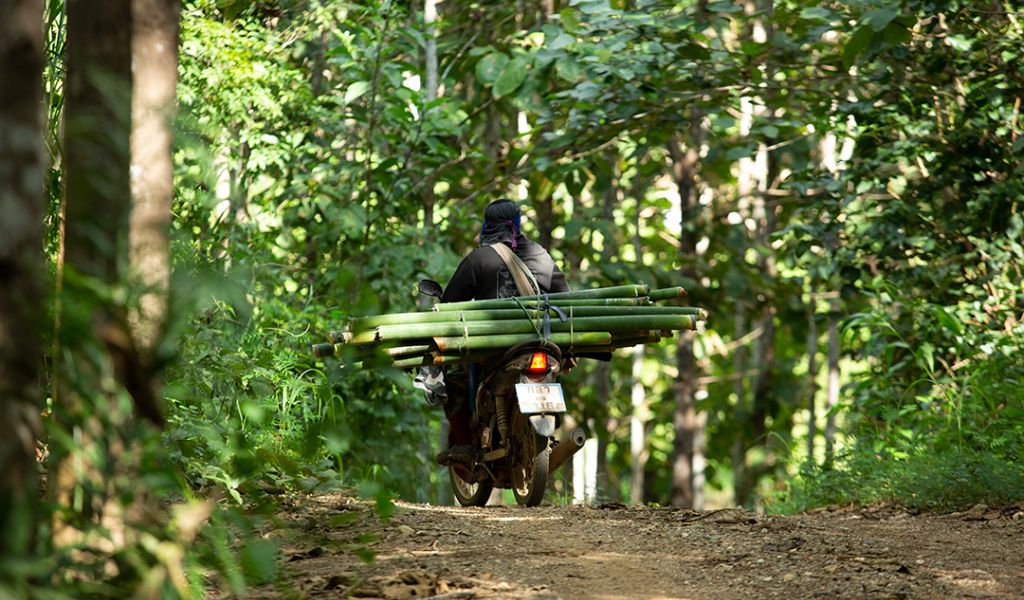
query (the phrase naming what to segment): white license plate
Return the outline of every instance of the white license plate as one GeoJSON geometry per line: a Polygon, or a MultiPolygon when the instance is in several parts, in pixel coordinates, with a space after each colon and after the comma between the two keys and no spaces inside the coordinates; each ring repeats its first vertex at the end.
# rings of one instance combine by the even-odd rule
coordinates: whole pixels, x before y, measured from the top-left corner
{"type": "Polygon", "coordinates": [[[523,414],[550,413],[560,413],[567,412],[561,385],[557,383],[540,383],[536,384],[520,383],[516,385],[516,394],[520,411],[523,414]]]}

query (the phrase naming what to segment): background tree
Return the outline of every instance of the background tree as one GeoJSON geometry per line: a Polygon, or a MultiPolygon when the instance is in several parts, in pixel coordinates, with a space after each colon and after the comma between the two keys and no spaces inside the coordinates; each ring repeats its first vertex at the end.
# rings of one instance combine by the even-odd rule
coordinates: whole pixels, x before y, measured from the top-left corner
{"type": "Polygon", "coordinates": [[[42,408],[41,386],[43,358],[44,303],[43,280],[44,265],[43,246],[44,186],[45,165],[43,156],[42,85],[43,54],[41,6],[30,0],[5,0],[0,6],[6,17],[0,28],[0,215],[0,271],[4,282],[0,289],[0,409],[3,428],[0,437],[0,556],[18,556],[32,549],[35,541],[37,494],[36,440],[40,432],[39,414],[42,408]]]}

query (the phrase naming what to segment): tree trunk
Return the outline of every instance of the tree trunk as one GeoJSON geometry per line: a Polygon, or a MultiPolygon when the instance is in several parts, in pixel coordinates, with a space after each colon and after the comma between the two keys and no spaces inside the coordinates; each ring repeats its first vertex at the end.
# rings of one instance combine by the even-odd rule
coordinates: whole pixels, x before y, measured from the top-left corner
{"type": "Polygon", "coordinates": [[[534,195],[532,204],[537,214],[537,241],[545,248],[550,250],[554,240],[553,236],[554,222],[554,202],[552,194],[534,195]]]}
{"type": "MultiPolygon", "coordinates": [[[[425,105],[419,118],[425,119],[430,103],[437,99],[438,87],[438,64],[435,23],[437,19],[437,0],[424,0],[424,23],[426,27],[426,42],[424,50],[424,69],[425,73],[424,92],[425,105]]],[[[432,232],[436,200],[433,177],[424,182],[421,195],[424,216],[423,223],[426,233],[423,239],[428,239],[432,232]]],[[[438,487],[438,504],[449,504],[455,501],[449,485],[444,482],[448,480],[444,477],[442,482],[438,487]]],[[[439,448],[446,448],[448,444],[449,424],[447,419],[441,419],[439,431],[439,448]]],[[[424,295],[419,295],[420,310],[429,309],[430,298],[424,295]]],[[[429,444],[426,444],[426,457],[431,455],[429,444]]],[[[432,461],[427,460],[427,470],[432,469],[432,461]]]]}
{"type": "Polygon", "coordinates": [[[637,345],[633,350],[631,406],[632,410],[630,418],[630,446],[631,462],[630,503],[636,505],[642,505],[644,501],[644,470],[647,458],[646,447],[646,396],[641,377],[644,353],[643,345],[637,345]]]}
{"type": "MultiPolygon", "coordinates": [[[[106,424],[119,417],[101,383],[109,366],[95,342],[102,329],[125,335],[124,320],[82,283],[84,278],[99,286],[114,286],[121,281],[120,267],[128,258],[128,219],[130,203],[129,148],[131,69],[131,0],[116,0],[99,3],[71,0],[67,2],[67,77],[65,85],[64,193],[65,235],[65,275],[74,275],[63,288],[57,356],[69,356],[69,360],[56,365],[54,417],[68,432],[74,428],[80,433],[75,448],[51,443],[51,473],[47,483],[54,502],[69,508],[76,489],[81,491],[79,504],[84,519],[102,521],[108,495],[109,472],[84,450],[107,435],[106,424]],[[79,486],[83,476],[96,485],[79,486]]],[[[71,523],[58,515],[53,534],[55,546],[82,542],[71,523]]],[[[123,543],[123,529],[109,523],[110,541],[115,545],[123,543]]],[[[107,447],[110,455],[119,451],[115,442],[107,447]]],[[[113,549],[104,541],[105,550],[113,549]]]]}
{"type": "MultiPolygon", "coordinates": [[[[736,399],[734,414],[734,436],[731,458],[733,477],[734,503],[739,506],[745,506],[749,500],[748,472],[746,455],[749,445],[747,431],[751,410],[743,375],[746,370],[747,348],[742,344],[738,344],[733,355],[734,368],[737,378],[734,384],[736,399]]],[[[737,225],[743,241],[735,251],[736,260],[742,261],[749,241],[746,223],[751,214],[751,209],[761,176],[758,162],[749,157],[743,157],[738,162],[737,187],[737,211],[741,219],[737,225]]],[[[745,97],[740,100],[739,132],[741,136],[749,136],[753,127],[754,113],[754,104],[751,98],[745,97]]],[[[733,335],[735,342],[744,338],[748,324],[748,303],[745,299],[737,298],[733,335]]]]}
{"type": "Polygon", "coordinates": [[[806,308],[808,329],[806,343],[806,350],[808,358],[808,396],[807,405],[808,409],[807,442],[806,447],[808,464],[815,464],[815,439],[817,432],[817,413],[816,408],[817,384],[817,373],[818,369],[817,360],[818,336],[816,317],[816,296],[814,280],[812,278],[806,308]]]}
{"type": "MultiPolygon", "coordinates": [[[[675,407],[673,421],[674,434],[672,468],[672,490],[671,503],[675,506],[692,508],[694,501],[694,483],[693,460],[695,429],[697,424],[695,390],[697,374],[693,345],[695,337],[692,331],[681,331],[678,337],[677,350],[678,375],[675,385],[675,407]]],[[[697,226],[699,202],[697,190],[697,169],[699,161],[699,140],[693,140],[686,146],[677,134],[669,143],[673,178],[679,191],[681,219],[680,250],[682,263],[682,275],[689,279],[696,279],[695,260],[698,236],[697,226]]]]}
{"type": "MultiPolygon", "coordinates": [[[[134,338],[144,353],[151,356],[165,324],[170,271],[169,240],[173,195],[173,175],[172,144],[176,94],[179,0],[133,0],[132,59],[133,86],[131,143],[132,203],[129,235],[131,274],[144,290],[137,312],[132,319],[134,338]]],[[[158,388],[153,380],[150,387],[158,388]]]]}
{"type": "MultiPolygon", "coordinates": [[[[631,461],[630,500],[631,504],[640,505],[644,503],[644,477],[647,458],[646,442],[647,401],[645,388],[641,379],[644,355],[644,344],[639,344],[633,349],[632,364],[632,380],[630,426],[630,447],[631,461]]],[[[636,204],[634,215],[633,247],[638,269],[643,269],[643,251],[640,232],[640,204],[647,182],[636,176],[633,183],[632,195],[636,204]]]]}
{"type": "MultiPolygon", "coordinates": [[[[696,490],[697,483],[703,481],[703,473],[697,475],[695,461],[695,449],[704,436],[698,429],[702,421],[698,418],[696,408],[696,384],[698,376],[697,362],[693,349],[695,336],[693,331],[681,331],[677,343],[677,379],[675,383],[675,403],[673,415],[672,491],[670,500],[673,505],[692,508],[701,501],[702,492],[696,490]]],[[[669,142],[668,148],[672,163],[672,175],[680,197],[680,240],[681,275],[690,280],[697,280],[696,261],[699,236],[699,197],[698,172],[701,146],[706,136],[703,120],[704,116],[699,107],[690,110],[689,142],[677,132],[669,142]]],[[[696,18],[699,24],[707,23],[707,2],[700,0],[697,4],[696,18]]]]}
{"type": "Polygon", "coordinates": [[[65,252],[66,265],[86,275],[110,282],[118,281],[119,256],[126,256],[130,196],[129,173],[129,144],[131,75],[131,0],[111,0],[99,3],[82,0],[67,0],[68,62],[64,104],[66,125],[64,150],[66,207],[65,252]]]}
{"type": "MultiPolygon", "coordinates": [[[[426,119],[426,113],[430,110],[429,105],[437,98],[439,89],[438,74],[438,61],[435,23],[437,19],[437,0],[424,0],[424,23],[426,27],[426,41],[424,49],[424,68],[425,74],[424,91],[426,103],[419,118],[426,119]]],[[[424,226],[429,231],[433,229],[436,199],[434,192],[434,177],[428,177],[423,186],[422,197],[424,216],[424,226]]]]}
{"type": "Polygon", "coordinates": [[[828,382],[826,408],[827,414],[825,433],[825,463],[830,463],[833,457],[836,422],[835,408],[839,400],[839,384],[840,372],[839,367],[840,345],[837,316],[839,309],[839,303],[838,293],[831,299],[828,320],[828,382]]]}
{"type": "MultiPolygon", "coordinates": [[[[774,320],[775,306],[769,297],[761,310],[758,328],[761,334],[754,350],[753,362],[756,366],[758,373],[754,383],[751,409],[747,415],[750,426],[750,438],[744,442],[742,451],[744,458],[749,443],[761,444],[765,449],[765,465],[744,470],[745,477],[738,477],[735,482],[737,503],[748,504],[752,496],[758,478],[755,474],[766,472],[765,466],[774,463],[767,433],[767,420],[772,401],[776,345],[774,320]]],[[[759,250],[758,266],[770,289],[776,277],[775,259],[770,249],[770,239],[775,229],[776,219],[774,207],[768,205],[766,196],[774,181],[775,165],[769,150],[772,140],[760,139],[754,160],[741,161],[741,194],[749,204],[751,217],[754,224],[755,243],[759,250]]],[[[772,0],[766,0],[755,7],[753,3],[747,5],[748,10],[759,10],[761,15],[753,21],[751,38],[754,42],[770,45],[772,40],[772,16],[774,8],[772,0]]],[[[749,135],[756,115],[768,114],[765,107],[757,104],[757,98],[743,98],[741,102],[742,112],[740,129],[743,135],[749,135]]]]}
{"type": "MultiPolygon", "coordinates": [[[[745,482],[747,475],[746,453],[747,447],[744,435],[746,420],[746,394],[744,373],[746,369],[746,349],[743,344],[738,344],[733,354],[733,369],[735,376],[733,387],[733,393],[736,399],[734,414],[734,436],[731,451],[731,466],[733,474],[733,487],[734,505],[743,506],[747,503],[746,491],[748,487],[745,482]]],[[[737,302],[734,317],[734,326],[733,337],[734,341],[740,340],[745,336],[747,326],[745,305],[741,302],[737,302]]]]}
{"type": "Polygon", "coordinates": [[[36,451],[42,395],[40,380],[42,360],[43,302],[42,275],[45,271],[43,245],[44,181],[42,90],[43,49],[42,36],[42,4],[33,0],[0,0],[0,85],[0,249],[0,362],[0,530],[0,556],[16,558],[27,554],[34,542],[38,493],[36,485],[36,451]]]}
{"type": "MultiPolygon", "coordinates": [[[[606,494],[614,487],[618,496],[618,486],[609,481],[607,465],[608,442],[616,436],[617,422],[611,419],[609,408],[612,402],[611,381],[611,365],[604,361],[597,366],[596,373],[601,411],[600,429],[597,433],[595,456],[597,464],[593,469],[588,463],[583,478],[584,496],[591,501],[593,496],[587,490],[598,490],[606,494]],[[605,478],[599,487],[597,480],[591,480],[592,474],[605,478]]],[[[620,200],[620,189],[618,183],[618,153],[610,152],[605,156],[609,163],[610,176],[602,197],[602,263],[609,264],[618,253],[619,245],[617,237],[611,232],[615,232],[615,208],[620,200]]],[[[578,453],[586,456],[585,451],[578,453]]]]}

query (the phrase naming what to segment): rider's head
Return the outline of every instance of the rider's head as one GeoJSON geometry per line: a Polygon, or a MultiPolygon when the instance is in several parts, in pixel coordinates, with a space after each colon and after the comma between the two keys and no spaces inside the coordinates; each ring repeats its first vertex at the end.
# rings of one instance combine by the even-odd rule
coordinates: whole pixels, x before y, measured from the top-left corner
{"type": "Polygon", "coordinates": [[[517,246],[517,238],[520,232],[521,213],[517,204],[509,199],[499,199],[489,204],[484,211],[484,219],[480,237],[481,246],[500,242],[510,245],[514,250],[517,246]]]}

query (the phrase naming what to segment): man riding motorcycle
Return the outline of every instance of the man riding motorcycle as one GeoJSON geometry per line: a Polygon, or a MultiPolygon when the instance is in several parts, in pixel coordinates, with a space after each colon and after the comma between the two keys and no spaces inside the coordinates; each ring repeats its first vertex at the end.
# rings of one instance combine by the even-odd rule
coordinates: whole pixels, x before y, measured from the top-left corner
{"type": "MultiPolygon", "coordinates": [[[[507,199],[500,199],[486,206],[480,237],[480,245],[462,260],[444,290],[440,302],[454,302],[511,297],[525,294],[525,290],[540,294],[570,291],[565,277],[544,247],[526,238],[521,231],[521,213],[517,203],[507,199]],[[517,260],[520,267],[526,266],[525,283],[523,270],[515,265],[517,260]]],[[[470,422],[479,370],[477,365],[448,367],[442,371],[437,367],[423,367],[417,376],[415,385],[425,391],[428,403],[443,405],[450,424],[449,447],[438,454],[435,460],[442,465],[470,463],[473,459],[470,422]]]]}

